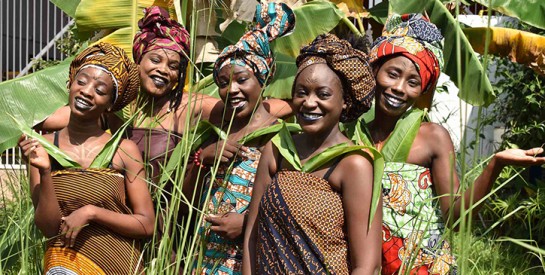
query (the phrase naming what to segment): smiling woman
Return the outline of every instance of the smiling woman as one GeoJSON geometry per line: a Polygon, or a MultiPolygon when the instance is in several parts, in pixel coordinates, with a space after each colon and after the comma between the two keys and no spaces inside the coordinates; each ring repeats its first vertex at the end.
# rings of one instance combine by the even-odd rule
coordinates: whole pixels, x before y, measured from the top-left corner
{"type": "Polygon", "coordinates": [[[373,95],[374,79],[365,54],[352,48],[349,43],[329,34],[317,36],[310,45],[303,47],[297,61],[298,68],[293,89],[293,107],[303,132],[292,136],[288,134],[279,136],[280,141],[267,143],[257,172],[244,239],[244,274],[376,274],[380,267],[380,224],[382,216],[380,206],[370,224],[372,190],[373,186],[373,168],[370,158],[357,146],[351,153],[331,154],[335,148],[346,148],[353,145],[339,129],[339,121],[352,121],[369,109],[373,95]],[[297,168],[311,162],[320,154],[334,156],[313,171],[297,168]],[[282,147],[286,144],[292,144],[291,149],[282,147]],[[293,162],[294,158],[300,160],[299,164],[293,162]]]}
{"type": "Polygon", "coordinates": [[[120,110],[136,96],[139,81],[136,65],[128,59],[123,50],[109,44],[101,43],[85,50],[74,59],[70,66],[69,97],[70,119],[66,128],[52,134],[45,135],[45,140],[54,144],[45,148],[57,148],[66,154],[63,159],[52,159],[39,141],[23,136],[18,143],[30,163],[30,188],[35,209],[35,224],[49,239],[44,261],[45,273],[96,274],[137,274],[143,269],[140,262],[141,246],[139,239],[153,236],[155,218],[151,198],[145,181],[141,157],[135,144],[131,141],[117,139],[101,129],[99,121],[102,113],[120,110]],[[73,167],[63,167],[60,163],[71,163],[73,167]]]}

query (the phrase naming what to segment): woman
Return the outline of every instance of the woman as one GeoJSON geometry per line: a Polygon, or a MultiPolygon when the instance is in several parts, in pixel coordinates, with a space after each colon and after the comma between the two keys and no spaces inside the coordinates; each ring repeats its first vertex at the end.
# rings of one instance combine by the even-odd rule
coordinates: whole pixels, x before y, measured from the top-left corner
{"type": "Polygon", "coordinates": [[[443,64],[442,55],[441,33],[428,19],[420,14],[391,15],[386,23],[383,35],[374,42],[370,56],[377,84],[375,94],[375,119],[367,125],[369,136],[366,143],[372,144],[378,149],[395,147],[396,138],[388,138],[399,135],[415,137],[410,147],[399,146],[396,151],[398,155],[395,161],[385,155],[386,165],[383,177],[383,223],[382,274],[404,274],[408,271],[420,274],[450,274],[456,272],[455,260],[451,253],[449,244],[444,239],[445,221],[451,224],[459,218],[463,210],[469,208],[488,194],[503,167],[507,165],[538,165],[545,162],[545,158],[535,156],[543,151],[540,147],[529,150],[510,149],[495,154],[485,169],[470,188],[464,191],[459,190],[459,180],[454,167],[456,153],[448,132],[441,125],[423,121],[414,133],[397,133],[396,125],[400,125],[411,116],[421,117],[418,110],[408,110],[414,105],[426,105],[423,99],[430,100],[443,64]]]}
{"type": "Polygon", "coordinates": [[[380,266],[380,224],[382,215],[380,209],[374,214],[374,219],[370,222],[370,207],[372,194],[373,174],[372,162],[361,152],[338,155],[313,171],[297,168],[313,162],[318,155],[327,155],[340,145],[345,147],[352,142],[339,131],[339,121],[352,121],[369,109],[373,94],[374,80],[365,54],[352,48],[349,43],[329,34],[319,36],[308,46],[303,48],[297,60],[298,69],[292,91],[293,105],[298,122],[302,128],[302,133],[293,136],[283,135],[273,143],[269,142],[264,149],[256,177],[245,234],[243,266],[244,274],[348,274],[376,274],[380,266]],[[293,147],[298,151],[293,154],[287,154],[293,147]],[[292,146],[282,146],[292,142],[292,146]]]}
{"type": "MultiPolygon", "coordinates": [[[[35,209],[35,222],[46,238],[50,238],[44,260],[46,273],[103,274],[132,274],[142,272],[140,239],[153,236],[155,219],[152,201],[145,180],[141,157],[137,147],[132,141],[116,139],[101,129],[99,119],[104,112],[114,112],[120,110],[136,96],[139,81],[137,67],[126,55],[123,50],[109,44],[101,43],[84,50],[70,64],[69,95],[70,121],[65,129],[43,136],[67,156],[55,159],[50,157],[44,148],[37,140],[23,136],[18,142],[30,164],[30,188],[35,209]],[[71,168],[60,166],[68,161],[73,164],[71,168]]],[[[53,152],[53,157],[59,152],[53,152]]]]}
{"type": "Polygon", "coordinates": [[[262,104],[261,94],[265,86],[273,79],[275,65],[269,43],[278,37],[288,35],[294,28],[295,18],[291,9],[284,4],[269,3],[257,6],[256,19],[258,23],[257,29],[247,33],[234,45],[226,47],[215,62],[214,71],[214,79],[219,88],[219,93],[224,103],[225,109],[224,120],[220,124],[223,129],[229,129],[227,140],[211,143],[198,151],[197,162],[206,166],[213,166],[216,158],[222,161],[211,187],[209,176],[206,190],[211,189],[209,199],[205,191],[206,204],[205,211],[209,215],[205,218],[206,222],[201,229],[200,237],[202,241],[200,257],[197,261],[195,273],[208,274],[241,274],[242,260],[242,234],[245,217],[252,192],[255,175],[264,145],[269,140],[262,138],[239,144],[245,136],[276,122],[278,118],[270,114],[262,104]]]}

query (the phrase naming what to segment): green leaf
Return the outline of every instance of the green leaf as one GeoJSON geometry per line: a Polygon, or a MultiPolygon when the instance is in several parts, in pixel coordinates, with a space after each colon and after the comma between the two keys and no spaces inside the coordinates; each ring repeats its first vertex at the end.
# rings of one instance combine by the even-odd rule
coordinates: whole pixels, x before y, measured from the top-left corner
{"type": "Polygon", "coordinates": [[[319,0],[308,2],[301,6],[293,9],[296,19],[296,25],[293,33],[288,36],[282,37],[274,41],[271,50],[277,54],[281,54],[293,57],[294,58],[298,56],[301,46],[308,44],[319,35],[330,31],[337,26],[340,21],[344,16],[344,13],[340,10],[332,3],[328,1],[319,0]]]}
{"type": "Polygon", "coordinates": [[[545,1],[538,0],[530,1],[526,1],[522,2],[509,0],[473,0],[482,5],[504,14],[513,17],[517,18],[523,22],[538,28],[545,29],[545,17],[542,15],[545,14],[545,1]]]}
{"type": "Polygon", "coordinates": [[[368,146],[353,145],[349,145],[346,143],[341,143],[327,148],[318,154],[312,157],[306,162],[302,165],[302,171],[305,172],[310,173],[321,167],[337,157],[347,153],[368,148],[368,146]]]}
{"type": "Polygon", "coordinates": [[[264,96],[285,99],[290,99],[292,96],[292,87],[297,71],[297,67],[295,63],[295,58],[281,53],[275,53],[276,72],[272,81],[265,89],[264,96]]]}
{"type": "Polygon", "coordinates": [[[66,168],[76,168],[81,167],[77,162],[72,159],[66,154],[63,152],[56,146],[52,144],[41,135],[37,133],[25,124],[24,124],[11,115],[9,115],[16,125],[19,130],[29,138],[33,138],[39,141],[40,143],[51,157],[52,157],[62,166],[66,168]]]}
{"type": "Polygon", "coordinates": [[[382,1],[382,2],[374,6],[370,9],[368,10],[370,14],[370,18],[374,19],[377,22],[383,25],[384,25],[385,22],[388,16],[389,2],[387,1],[382,1]]]}
{"type": "Polygon", "coordinates": [[[450,13],[445,7],[441,1],[437,0],[416,1],[390,0],[393,12],[401,14],[406,13],[423,13],[425,10],[429,16],[431,21],[440,29],[445,38],[444,45],[444,57],[445,65],[444,72],[448,75],[456,85],[461,84],[460,88],[459,97],[467,103],[478,106],[484,105],[486,106],[493,102],[495,98],[495,94],[488,78],[487,74],[464,34],[460,26],[450,13]],[[461,63],[458,66],[457,55],[459,51],[461,63]],[[460,70],[461,74],[457,73],[460,65],[460,70]],[[458,45],[458,36],[460,48],[458,45]]]}
{"type": "Polygon", "coordinates": [[[112,159],[118,148],[119,143],[125,133],[126,128],[131,124],[133,120],[137,115],[135,114],[123,124],[109,140],[105,145],[103,149],[97,155],[89,167],[92,168],[106,168],[111,163],[112,159]]]}
{"type": "MultiPolygon", "coordinates": [[[[68,69],[71,58],[57,65],[20,78],[14,79],[0,83],[0,109],[2,114],[14,117],[16,121],[28,125],[34,125],[42,121],[53,112],[68,102],[68,95],[66,85],[68,78],[68,69]]],[[[21,132],[13,120],[9,119],[0,119],[0,153],[16,145],[21,132]]]]}
{"type": "Polygon", "coordinates": [[[50,2],[51,2],[65,13],[71,17],[74,18],[75,16],[76,10],[81,0],[50,0],[50,2]]]}
{"type": "Polygon", "coordinates": [[[302,166],[294,143],[290,132],[285,124],[282,124],[282,128],[280,130],[277,135],[274,136],[271,140],[274,145],[278,148],[279,152],[283,157],[287,161],[297,170],[300,171],[302,170],[302,166]]]}
{"type": "Polygon", "coordinates": [[[262,128],[251,133],[245,136],[238,141],[241,144],[245,144],[255,139],[265,136],[269,135],[276,134],[284,127],[291,133],[296,133],[301,131],[301,128],[299,124],[293,123],[286,123],[282,122],[282,123],[275,124],[265,128],[262,128]]]}
{"type": "Polygon", "coordinates": [[[422,120],[426,112],[420,109],[414,108],[405,114],[402,118],[398,120],[394,129],[390,136],[385,143],[381,151],[386,161],[391,162],[406,162],[410,149],[420,127],[422,120]]]}

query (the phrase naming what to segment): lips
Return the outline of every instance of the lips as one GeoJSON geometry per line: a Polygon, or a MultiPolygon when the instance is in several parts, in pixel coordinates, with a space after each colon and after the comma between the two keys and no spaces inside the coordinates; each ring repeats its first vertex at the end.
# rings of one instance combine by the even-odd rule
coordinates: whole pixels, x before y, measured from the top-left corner
{"type": "Polygon", "coordinates": [[[301,112],[303,113],[299,113],[299,118],[304,121],[311,122],[317,121],[323,117],[323,114],[315,113],[301,112]]]}
{"type": "Polygon", "coordinates": [[[406,102],[406,101],[398,97],[385,93],[383,93],[383,96],[386,104],[394,108],[401,108],[406,102]]]}
{"type": "Polygon", "coordinates": [[[233,109],[240,109],[247,105],[247,101],[243,98],[229,98],[228,100],[229,106],[233,109]]]}
{"type": "Polygon", "coordinates": [[[93,105],[88,101],[80,97],[76,97],[74,100],[74,104],[75,108],[81,111],[85,111],[91,109],[93,105]]]}
{"type": "Polygon", "coordinates": [[[161,88],[167,86],[168,82],[169,83],[168,79],[157,75],[153,75],[149,77],[155,85],[156,87],[161,88]]]}

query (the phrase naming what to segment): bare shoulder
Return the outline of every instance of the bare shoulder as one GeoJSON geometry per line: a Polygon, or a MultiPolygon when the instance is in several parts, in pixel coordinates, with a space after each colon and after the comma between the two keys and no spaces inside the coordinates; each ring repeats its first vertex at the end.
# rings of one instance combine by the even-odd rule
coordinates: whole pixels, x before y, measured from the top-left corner
{"type": "Polygon", "coordinates": [[[419,132],[420,133],[417,133],[423,137],[435,140],[443,140],[445,139],[450,141],[451,140],[449,132],[442,126],[438,124],[431,122],[423,122],[420,127],[419,132]]]}
{"type": "Polygon", "coordinates": [[[119,153],[124,160],[127,156],[134,160],[140,160],[141,162],[142,157],[138,148],[138,147],[134,141],[126,139],[122,139],[120,143],[118,148],[117,153],[119,153]]]}
{"type": "Polygon", "coordinates": [[[342,170],[351,173],[347,173],[350,177],[352,173],[357,173],[365,171],[368,169],[372,169],[373,166],[371,158],[367,153],[362,151],[363,152],[354,152],[347,155],[340,161],[339,165],[342,170]]]}

